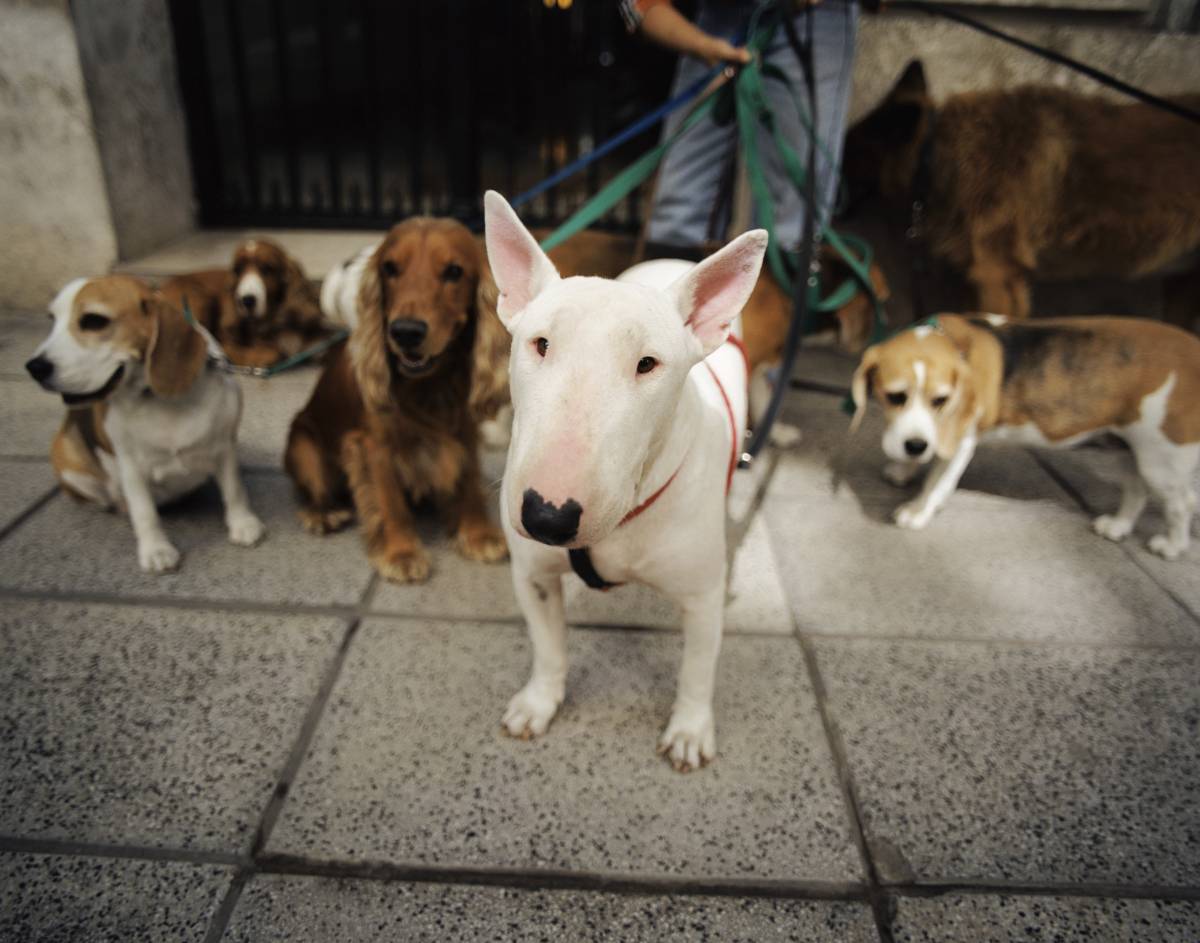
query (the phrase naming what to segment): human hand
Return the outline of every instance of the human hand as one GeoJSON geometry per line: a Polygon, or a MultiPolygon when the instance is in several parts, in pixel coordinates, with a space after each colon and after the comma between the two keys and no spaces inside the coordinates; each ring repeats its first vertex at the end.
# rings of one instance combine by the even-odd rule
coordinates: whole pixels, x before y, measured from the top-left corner
{"type": "Polygon", "coordinates": [[[751,61],[752,55],[749,50],[744,47],[738,47],[719,37],[708,36],[706,43],[697,52],[707,65],[712,66],[720,63],[745,64],[751,61]]]}

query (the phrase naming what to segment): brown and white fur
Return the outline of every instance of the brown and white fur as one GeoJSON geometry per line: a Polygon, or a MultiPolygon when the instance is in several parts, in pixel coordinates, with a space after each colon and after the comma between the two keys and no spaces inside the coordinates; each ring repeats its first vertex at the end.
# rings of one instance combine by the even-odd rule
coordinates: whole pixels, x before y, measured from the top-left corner
{"type": "Polygon", "coordinates": [[[1188,548],[1190,520],[1195,503],[1191,478],[1200,457],[1200,338],[1159,322],[1109,317],[1053,319],[1014,323],[999,315],[972,317],[938,315],[933,324],[915,327],[867,350],[853,379],[852,394],[856,408],[852,430],[859,425],[871,393],[884,408],[887,422],[882,444],[889,461],[884,476],[895,485],[907,484],[924,465],[932,465],[918,497],[895,510],[896,523],[911,529],[924,528],[953,491],[980,441],[992,439],[1040,446],[1069,447],[1104,433],[1115,434],[1131,447],[1137,470],[1126,478],[1119,510],[1094,519],[1095,532],[1116,541],[1130,534],[1151,493],[1164,504],[1167,531],[1150,538],[1149,549],[1170,560],[1188,548]]]}
{"type": "Polygon", "coordinates": [[[317,293],[298,262],[273,241],[253,237],[238,244],[228,269],[209,270],[172,277],[164,282],[161,290],[169,302],[182,309],[185,298],[197,320],[211,332],[234,364],[253,367],[267,367],[296,354],[326,337],[330,331],[322,317],[317,293]]]}
{"type": "Polygon", "coordinates": [[[463,225],[448,219],[413,218],[396,225],[361,266],[354,330],[348,343],[335,347],[308,403],[292,423],[284,463],[298,491],[301,523],[313,533],[325,533],[342,527],[357,513],[371,563],[384,578],[399,582],[421,582],[430,575],[430,562],[414,529],[411,505],[433,499],[447,512],[459,552],[470,560],[493,562],[507,557],[503,533],[488,520],[477,448],[478,424],[507,400],[508,337],[495,312],[496,291],[480,244],[463,225]]]}
{"type": "Polygon", "coordinates": [[[142,282],[126,275],[74,280],[62,289],[49,307],[55,325],[25,367],[45,389],[61,395],[69,408],[51,448],[51,460],[64,491],[107,508],[127,509],[136,535],[138,562],[144,570],[158,572],[175,569],[181,556],[165,535],[156,506],[178,499],[215,476],[223,498],[229,539],[246,547],[260,542],[266,530],[249,505],[236,460],[236,434],[241,412],[241,390],[232,378],[206,366],[205,342],[177,309],[142,282]]]}

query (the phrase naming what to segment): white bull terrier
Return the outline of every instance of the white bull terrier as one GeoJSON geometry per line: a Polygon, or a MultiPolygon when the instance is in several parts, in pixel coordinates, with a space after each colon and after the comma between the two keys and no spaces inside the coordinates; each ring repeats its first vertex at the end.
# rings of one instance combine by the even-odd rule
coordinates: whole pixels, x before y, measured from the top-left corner
{"type": "Polygon", "coordinates": [[[561,276],[503,198],[491,191],[485,197],[487,251],[500,297],[497,311],[514,338],[510,366],[514,421],[501,495],[501,518],[512,556],[515,593],[527,620],[534,654],[531,679],[510,701],[501,723],[510,735],[526,738],[544,733],[563,699],[567,669],[561,576],[573,568],[594,589],[634,580],[651,586],[678,602],[683,612],[684,650],[674,709],[658,747],[680,772],[695,769],[716,756],[712,702],[726,591],[725,496],[740,449],[747,412],[747,365],[731,327],[755,286],[768,240],[765,230],[749,231],[700,264],[665,259],[635,267],[616,280],[561,276]]]}

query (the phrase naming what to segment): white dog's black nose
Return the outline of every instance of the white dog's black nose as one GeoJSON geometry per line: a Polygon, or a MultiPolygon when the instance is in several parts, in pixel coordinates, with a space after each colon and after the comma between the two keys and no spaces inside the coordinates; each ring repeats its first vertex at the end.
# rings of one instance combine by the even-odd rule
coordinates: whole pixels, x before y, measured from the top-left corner
{"type": "Polygon", "coordinates": [[[257,296],[250,294],[241,296],[241,302],[243,306],[248,312],[253,313],[257,303],[257,296]]]}
{"type": "Polygon", "coordinates": [[[37,356],[26,362],[25,367],[33,379],[39,383],[43,383],[53,374],[54,366],[52,362],[41,356],[37,356]]]}
{"type": "Polygon", "coordinates": [[[920,456],[926,451],[928,444],[926,440],[919,438],[912,438],[905,440],[904,445],[905,450],[908,455],[914,457],[920,456]]]}
{"type": "Polygon", "coordinates": [[[402,348],[407,349],[419,346],[426,336],[428,329],[427,324],[422,321],[406,319],[399,319],[390,323],[388,331],[395,343],[402,348]]]}
{"type": "Polygon", "coordinates": [[[541,542],[554,545],[561,545],[573,539],[577,533],[582,510],[581,505],[573,499],[567,498],[560,507],[546,501],[536,490],[528,489],[524,492],[521,514],[522,525],[531,537],[541,542]]]}

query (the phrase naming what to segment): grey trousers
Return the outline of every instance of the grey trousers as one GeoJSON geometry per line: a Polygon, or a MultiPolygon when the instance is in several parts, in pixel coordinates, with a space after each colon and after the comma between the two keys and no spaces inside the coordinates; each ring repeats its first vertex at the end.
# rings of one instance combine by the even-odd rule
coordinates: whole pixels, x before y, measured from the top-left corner
{"type": "MultiPolygon", "coordinates": [[[[737,144],[737,124],[722,128],[710,119],[699,122],[668,151],[662,166],[647,236],[650,242],[678,246],[696,247],[706,240],[727,160],[737,144]]],[[[850,92],[858,12],[856,4],[832,0],[795,15],[796,31],[803,40],[810,21],[814,37],[813,48],[819,138],[830,153],[818,149],[816,187],[819,219],[827,221],[835,200],[850,92]]],[[[803,199],[789,181],[770,135],[760,132],[759,147],[774,202],[777,238],[787,247],[794,247],[800,240],[803,222],[803,199]]],[[[731,39],[743,31],[756,4],[726,0],[702,0],[696,24],[709,33],[731,39]]],[[[791,95],[778,81],[764,82],[769,102],[784,137],[804,160],[808,159],[808,136],[791,95]]],[[[802,106],[807,108],[807,92],[801,67],[780,27],[764,59],[785,71],[802,106]]],[[[671,95],[677,94],[706,73],[708,67],[695,58],[681,56],[671,95]]],[[[685,118],[686,107],[670,117],[664,129],[664,137],[674,133],[685,118]]],[[[728,220],[718,220],[717,239],[723,239],[728,220]]]]}

